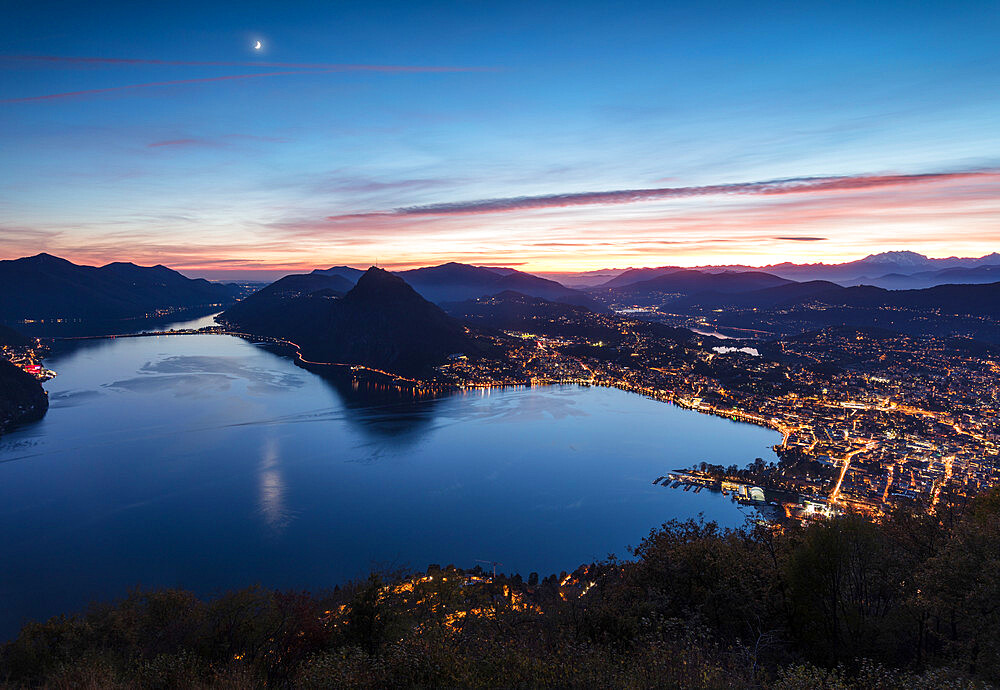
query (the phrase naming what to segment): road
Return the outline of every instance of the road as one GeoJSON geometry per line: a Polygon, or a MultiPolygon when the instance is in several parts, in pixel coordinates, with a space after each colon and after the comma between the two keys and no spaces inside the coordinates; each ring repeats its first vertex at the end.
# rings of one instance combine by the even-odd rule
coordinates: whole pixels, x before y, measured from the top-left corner
{"type": "Polygon", "coordinates": [[[851,459],[858,454],[872,449],[877,445],[877,441],[868,441],[867,445],[849,452],[842,459],[843,464],[840,475],[830,496],[830,502],[831,506],[836,502],[839,496],[842,483],[850,466],[851,459]]]}

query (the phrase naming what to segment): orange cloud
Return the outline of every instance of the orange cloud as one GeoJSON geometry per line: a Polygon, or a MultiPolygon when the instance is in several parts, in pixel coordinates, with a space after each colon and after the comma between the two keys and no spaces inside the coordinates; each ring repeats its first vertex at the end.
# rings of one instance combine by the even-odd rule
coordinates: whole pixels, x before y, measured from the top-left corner
{"type": "Polygon", "coordinates": [[[399,208],[390,211],[332,216],[327,219],[334,221],[362,219],[373,217],[482,214],[591,205],[620,205],[681,198],[727,195],[775,195],[854,191],[934,183],[944,181],[965,180],[997,175],[998,171],[987,170],[900,175],[874,175],[798,178],[699,186],[638,189],[528,196],[445,203],[399,208]]]}

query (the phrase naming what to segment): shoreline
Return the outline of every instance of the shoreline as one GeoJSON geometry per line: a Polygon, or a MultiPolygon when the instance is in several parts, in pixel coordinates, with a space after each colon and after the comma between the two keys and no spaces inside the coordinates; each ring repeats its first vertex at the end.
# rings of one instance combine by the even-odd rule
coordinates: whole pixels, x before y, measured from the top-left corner
{"type": "MultiPolygon", "coordinates": [[[[781,442],[769,447],[779,458],[791,432],[779,420],[766,418],[737,409],[719,409],[703,403],[697,403],[672,391],[659,391],[651,388],[599,377],[588,379],[561,379],[533,378],[525,382],[461,384],[457,383],[427,381],[364,365],[312,360],[305,357],[299,344],[283,338],[229,330],[221,325],[194,330],[175,330],[89,336],[70,336],[51,339],[56,341],[87,340],[188,335],[215,335],[236,337],[248,342],[272,345],[290,350],[295,365],[319,375],[331,370],[355,379],[380,382],[416,396],[427,395],[443,395],[464,391],[524,388],[555,385],[598,386],[604,388],[614,388],[658,402],[671,404],[684,410],[725,418],[733,422],[747,424],[777,432],[782,435],[781,442]]],[[[803,507],[807,499],[800,496],[793,503],[803,507]]],[[[788,514],[784,509],[785,514],[768,519],[772,522],[778,522],[788,514]]],[[[722,477],[714,479],[713,484],[721,484],[728,480],[722,477]]],[[[672,470],[671,474],[684,473],[688,470],[672,470]]],[[[769,502],[758,503],[758,507],[768,506],[769,502]]],[[[749,486],[755,482],[742,480],[749,486]]]]}
{"type": "Polygon", "coordinates": [[[671,404],[690,411],[726,418],[732,421],[766,428],[782,434],[782,442],[772,448],[783,448],[788,439],[789,432],[780,421],[763,417],[736,409],[724,410],[702,404],[694,405],[670,390],[661,395],[652,389],[595,377],[589,380],[533,378],[525,382],[463,384],[431,381],[410,377],[384,370],[357,364],[309,360],[302,354],[301,345],[286,339],[237,331],[226,330],[222,327],[208,327],[203,329],[192,330],[153,331],[136,333],[53,337],[48,339],[57,342],[67,341],[189,335],[221,335],[235,337],[251,342],[272,344],[290,348],[293,352],[296,365],[308,370],[312,367],[325,367],[363,372],[384,378],[401,389],[420,390],[453,391],[487,389],[527,388],[538,385],[575,385],[583,387],[595,386],[620,389],[659,402],[671,404]],[[400,386],[398,382],[406,382],[412,386],[400,386]]]}

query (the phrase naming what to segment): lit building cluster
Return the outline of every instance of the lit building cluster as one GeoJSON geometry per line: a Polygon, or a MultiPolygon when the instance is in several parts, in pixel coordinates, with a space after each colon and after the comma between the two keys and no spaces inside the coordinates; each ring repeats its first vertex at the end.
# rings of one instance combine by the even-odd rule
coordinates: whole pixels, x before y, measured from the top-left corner
{"type": "Polygon", "coordinates": [[[672,485],[722,489],[725,482],[743,488],[725,492],[740,500],[769,504],[778,516],[809,519],[853,509],[874,513],[902,501],[937,502],[944,491],[969,496],[1000,482],[1000,390],[997,386],[1000,350],[967,340],[829,328],[811,334],[777,339],[761,349],[720,348],[714,338],[695,336],[636,318],[637,310],[622,309],[610,315],[575,311],[571,318],[531,319],[532,331],[509,330],[494,340],[504,347],[504,358],[451,362],[439,368],[442,377],[462,386],[571,383],[615,387],[705,413],[772,428],[783,435],[775,447],[780,463],[677,473],[672,485]],[[762,490],[764,501],[753,501],[751,488],[762,490]]]}

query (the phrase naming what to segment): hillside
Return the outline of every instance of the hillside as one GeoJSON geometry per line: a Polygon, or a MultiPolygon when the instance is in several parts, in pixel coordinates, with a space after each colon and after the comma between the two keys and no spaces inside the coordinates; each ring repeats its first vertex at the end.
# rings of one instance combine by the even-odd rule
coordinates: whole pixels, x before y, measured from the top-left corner
{"type": "Polygon", "coordinates": [[[689,269],[674,271],[649,279],[610,289],[605,293],[613,299],[645,305],[659,305],[672,302],[680,296],[711,292],[726,294],[733,294],[775,287],[792,283],[792,281],[773,275],[756,271],[711,273],[689,269]]]}
{"type": "Polygon", "coordinates": [[[219,319],[242,331],[282,338],[298,343],[305,359],[323,362],[359,364],[402,374],[421,374],[456,352],[475,353],[477,346],[459,323],[422,297],[401,278],[381,269],[371,267],[342,298],[324,289],[306,293],[293,290],[270,290],[261,296],[255,295],[224,312],[219,319]]]}
{"type": "Polygon", "coordinates": [[[984,284],[951,284],[922,289],[889,291],[879,288],[862,286],[849,288],[826,295],[822,300],[827,303],[862,308],[872,308],[886,306],[904,309],[925,310],[938,310],[946,314],[985,316],[995,319],[1000,317],[1000,282],[984,284]]]}
{"type": "Polygon", "coordinates": [[[623,323],[628,322],[628,332],[642,334],[677,343],[688,343],[695,337],[690,330],[644,321],[633,321],[621,316],[601,314],[595,314],[585,307],[546,300],[511,291],[507,291],[494,296],[445,305],[447,312],[451,315],[478,327],[489,329],[520,331],[555,336],[580,337],[613,345],[621,344],[630,338],[624,334],[623,323]]]}
{"type": "Polygon", "coordinates": [[[334,276],[339,276],[349,281],[351,285],[355,284],[364,271],[356,268],[345,266],[335,266],[325,269],[315,269],[311,274],[318,274],[334,276]]]}
{"type": "Polygon", "coordinates": [[[351,282],[337,275],[312,274],[289,275],[261,289],[230,307],[219,318],[247,332],[285,337],[292,332],[299,333],[303,325],[314,321],[328,305],[326,300],[344,295],[354,287],[351,282]]]}
{"type": "Polygon", "coordinates": [[[547,300],[508,290],[493,296],[459,302],[448,303],[443,306],[447,313],[468,323],[487,328],[503,330],[514,330],[550,334],[563,331],[574,326],[582,326],[592,323],[586,318],[591,312],[586,307],[547,300]]]}
{"type": "Polygon", "coordinates": [[[731,293],[712,291],[699,292],[672,302],[670,307],[680,310],[689,309],[693,311],[716,309],[765,309],[777,307],[800,307],[812,303],[862,310],[885,309],[893,308],[956,315],[969,315],[994,319],[1000,318],[1000,282],[984,284],[952,284],[912,290],[890,290],[873,286],[843,287],[828,281],[809,281],[800,283],[790,283],[765,289],[731,293]]]}
{"type": "Polygon", "coordinates": [[[996,282],[1000,281],[1000,265],[979,265],[981,266],[951,268],[929,271],[923,271],[911,274],[892,273],[870,280],[863,280],[864,283],[888,289],[919,289],[948,284],[975,284],[996,282]]]}
{"type": "Polygon", "coordinates": [[[688,309],[745,308],[757,308],[774,307],[786,304],[796,304],[809,300],[820,298],[830,294],[837,294],[845,289],[835,283],[817,280],[798,283],[788,283],[778,286],[738,293],[725,293],[717,291],[706,291],[682,298],[671,303],[671,309],[682,311],[688,309]]]}
{"type": "Polygon", "coordinates": [[[0,261],[0,284],[7,288],[0,292],[0,322],[12,323],[28,320],[71,319],[120,319],[141,317],[165,309],[176,309],[234,302],[238,291],[234,286],[211,283],[203,279],[190,279],[164,266],[143,267],[128,263],[114,263],[99,267],[79,265],[45,253],[20,259],[0,261]]]}
{"type": "Polygon", "coordinates": [[[48,408],[48,397],[38,380],[21,369],[0,357],[0,433],[18,424],[42,418],[48,408]]]}
{"type": "Polygon", "coordinates": [[[0,324],[0,346],[13,346],[18,347],[30,345],[32,339],[9,327],[0,324]]]}
{"type": "Polygon", "coordinates": [[[888,290],[872,286],[843,287],[823,281],[812,281],[739,294],[702,293],[672,302],[671,309],[678,313],[709,316],[717,326],[758,329],[775,333],[795,333],[835,326],[888,329],[892,332],[941,337],[963,337],[995,344],[1000,343],[1000,283],[943,285],[917,290],[888,290]]]}
{"type": "MultiPolygon", "coordinates": [[[[446,264],[392,272],[402,278],[424,298],[439,305],[495,295],[505,291],[514,291],[531,296],[585,306],[597,309],[597,305],[584,293],[567,287],[555,281],[512,269],[476,266],[454,262],[446,264]]],[[[327,269],[317,269],[313,274],[337,276],[356,282],[361,273],[358,269],[342,266],[337,266],[327,269]]]]}

